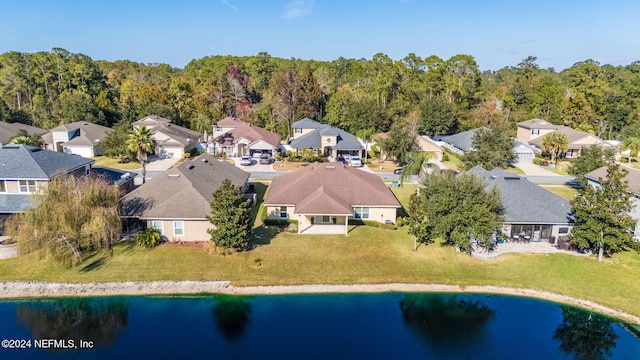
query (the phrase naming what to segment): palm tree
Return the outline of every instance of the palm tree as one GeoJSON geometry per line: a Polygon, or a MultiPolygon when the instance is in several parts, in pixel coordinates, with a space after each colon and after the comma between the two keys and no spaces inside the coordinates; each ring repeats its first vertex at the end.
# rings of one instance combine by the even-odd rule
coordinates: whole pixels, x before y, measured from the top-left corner
{"type": "Polygon", "coordinates": [[[143,125],[134,129],[134,131],[128,136],[127,143],[127,148],[129,151],[136,152],[137,160],[142,164],[142,179],[144,184],[146,180],[146,167],[147,155],[155,153],[155,144],[153,139],[151,130],[143,125]]]}
{"type": "Polygon", "coordinates": [[[542,142],[542,150],[551,153],[551,161],[557,165],[558,158],[560,154],[568,150],[568,139],[566,135],[562,133],[556,132],[551,132],[543,137],[542,142]]]}
{"type": "Polygon", "coordinates": [[[367,161],[368,153],[368,145],[371,141],[374,134],[374,130],[372,129],[362,129],[364,130],[359,130],[356,134],[358,138],[364,140],[365,144],[365,154],[364,158],[365,162],[367,161]]]}
{"type": "Polygon", "coordinates": [[[640,137],[634,137],[629,137],[625,139],[624,140],[622,146],[621,146],[623,150],[629,150],[630,152],[628,159],[629,164],[631,162],[631,158],[637,156],[638,152],[640,152],[640,137]]]}
{"type": "Polygon", "coordinates": [[[412,176],[414,173],[418,173],[418,190],[417,188],[418,195],[420,190],[420,179],[426,174],[432,173],[434,170],[439,169],[435,164],[428,162],[435,154],[431,152],[412,152],[407,154],[406,158],[408,163],[403,167],[399,179],[401,187],[404,181],[412,176]]]}
{"type": "Polygon", "coordinates": [[[37,147],[43,147],[44,143],[43,139],[39,136],[35,134],[29,135],[25,129],[19,129],[15,136],[10,139],[10,144],[22,144],[37,147]]]}

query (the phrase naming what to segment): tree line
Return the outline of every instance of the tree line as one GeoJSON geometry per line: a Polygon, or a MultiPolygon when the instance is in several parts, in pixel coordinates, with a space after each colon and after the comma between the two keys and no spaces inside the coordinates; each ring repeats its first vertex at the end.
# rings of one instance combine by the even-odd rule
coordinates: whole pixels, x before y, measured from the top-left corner
{"type": "Polygon", "coordinates": [[[121,123],[128,124],[147,115],[153,114],[172,119],[177,123],[198,131],[209,129],[215,121],[227,116],[233,116],[288,136],[293,122],[307,116],[354,133],[360,131],[387,132],[396,122],[424,135],[446,135],[482,126],[490,128],[499,125],[514,130],[517,122],[533,118],[543,118],[555,124],[563,124],[606,138],[620,138],[627,134],[640,134],[640,60],[625,66],[602,65],[592,60],[581,61],[558,73],[554,68],[541,69],[531,55],[518,64],[493,71],[480,71],[473,56],[460,54],[446,60],[434,55],[423,58],[413,53],[397,61],[380,52],[369,59],[339,59],[327,61],[276,58],[265,52],[252,56],[210,56],[193,60],[181,70],[166,64],[145,64],[122,60],[112,62],[92,59],[85,55],[54,47],[51,51],[32,53],[8,52],[0,55],[0,121],[17,121],[48,129],[64,123],[86,121],[112,126],[121,123]]]}

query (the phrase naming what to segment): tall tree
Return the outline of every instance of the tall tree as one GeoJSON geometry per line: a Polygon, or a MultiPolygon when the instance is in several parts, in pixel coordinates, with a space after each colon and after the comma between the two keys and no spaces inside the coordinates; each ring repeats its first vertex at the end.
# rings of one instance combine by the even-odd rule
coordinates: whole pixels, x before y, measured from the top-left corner
{"type": "Polygon", "coordinates": [[[443,135],[448,135],[456,133],[458,129],[458,125],[456,113],[453,105],[440,97],[426,97],[421,101],[419,106],[421,118],[420,133],[428,136],[443,135]]]}
{"type": "Polygon", "coordinates": [[[500,127],[496,127],[491,129],[482,128],[477,130],[472,140],[473,150],[466,152],[462,159],[465,169],[470,169],[475,166],[479,165],[486,169],[490,170],[496,167],[507,168],[511,162],[516,158],[513,149],[515,144],[513,139],[507,134],[506,129],[500,127]]]}
{"type": "Polygon", "coordinates": [[[130,150],[128,143],[129,136],[132,132],[132,123],[126,120],[121,120],[113,126],[111,130],[107,132],[101,143],[104,150],[104,155],[115,158],[122,162],[127,162],[132,160],[132,156],[135,151],[130,150]]]}
{"type": "Polygon", "coordinates": [[[608,254],[624,250],[628,248],[638,248],[638,244],[632,241],[632,234],[627,231],[634,226],[635,221],[629,214],[633,207],[626,181],[624,179],[628,172],[617,164],[608,166],[607,177],[599,180],[599,186],[587,186],[579,190],[578,194],[571,202],[572,210],[575,217],[575,225],[570,235],[571,243],[575,244],[582,248],[598,249],[598,261],[601,262],[604,254],[608,254]]]}
{"type": "Polygon", "coordinates": [[[15,136],[10,139],[10,144],[22,144],[37,147],[44,147],[44,141],[41,136],[34,134],[29,134],[25,129],[19,129],[15,136]]]}
{"type": "Polygon", "coordinates": [[[110,248],[112,243],[121,233],[121,224],[118,209],[119,190],[102,179],[91,177],[76,178],[72,176],[63,176],[50,181],[42,195],[37,195],[37,205],[26,212],[13,217],[7,227],[10,235],[17,240],[21,252],[26,253],[41,250],[43,255],[50,255],[56,262],[69,266],[79,264],[96,251],[110,248]]]}
{"type": "Polygon", "coordinates": [[[228,248],[240,251],[247,250],[249,246],[249,237],[251,230],[249,212],[249,203],[244,197],[241,186],[234,186],[229,179],[225,179],[220,186],[213,194],[213,200],[211,204],[211,214],[208,219],[215,228],[207,230],[211,236],[211,240],[217,247],[228,248]]]}
{"type": "Polygon", "coordinates": [[[437,171],[425,177],[422,183],[422,190],[419,195],[412,196],[410,207],[412,211],[418,209],[417,214],[410,214],[409,221],[409,233],[416,237],[417,242],[424,243],[431,243],[437,238],[442,239],[445,244],[454,245],[463,251],[471,252],[471,239],[476,239],[479,244],[485,247],[489,246],[492,237],[504,222],[504,210],[498,190],[494,188],[487,191],[485,182],[481,179],[469,174],[463,174],[459,176],[449,171],[437,171]]]}
{"type": "Polygon", "coordinates": [[[542,150],[551,154],[551,161],[557,165],[557,161],[561,154],[566,152],[568,149],[568,139],[566,135],[562,133],[554,131],[548,134],[544,135],[542,142],[542,150]]]}
{"type": "Polygon", "coordinates": [[[374,130],[372,129],[364,129],[356,132],[356,136],[361,139],[365,142],[365,162],[368,158],[369,143],[373,140],[372,139],[374,134],[374,130]]]}
{"type": "Polygon", "coordinates": [[[612,165],[615,161],[615,153],[613,149],[603,149],[599,146],[594,144],[588,147],[583,147],[579,155],[570,165],[568,169],[568,173],[575,176],[577,182],[583,186],[587,186],[587,181],[584,175],[594,170],[606,165],[612,165]]]}
{"type": "Polygon", "coordinates": [[[155,142],[152,137],[152,132],[144,125],[134,128],[133,132],[128,135],[127,144],[127,148],[132,152],[136,153],[137,160],[141,163],[142,169],[143,185],[146,181],[146,164],[149,154],[153,154],[155,150],[155,142]]]}
{"type": "Polygon", "coordinates": [[[380,141],[379,146],[389,157],[394,158],[401,164],[404,164],[406,155],[415,149],[416,145],[416,135],[411,133],[410,128],[404,121],[398,121],[392,125],[387,138],[380,141]]]}
{"type": "MultiPolygon", "coordinates": [[[[431,152],[409,152],[406,157],[406,164],[403,168],[399,180],[401,185],[409,178],[414,174],[418,174],[418,181],[420,185],[420,181],[424,176],[424,175],[434,171],[438,167],[428,162],[435,155],[431,152]]],[[[420,187],[418,185],[418,195],[420,191],[420,187]]]]}
{"type": "Polygon", "coordinates": [[[636,157],[638,156],[638,152],[640,152],[640,137],[635,136],[631,136],[625,138],[621,147],[624,150],[628,150],[629,152],[628,162],[630,163],[632,158],[632,157],[636,157]]]}

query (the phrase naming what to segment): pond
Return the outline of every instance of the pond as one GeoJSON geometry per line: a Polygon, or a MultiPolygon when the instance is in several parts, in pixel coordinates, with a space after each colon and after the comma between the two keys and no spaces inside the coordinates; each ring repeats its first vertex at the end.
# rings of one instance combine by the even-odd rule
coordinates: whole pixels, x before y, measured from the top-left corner
{"type": "Polygon", "coordinates": [[[0,301],[0,339],[7,339],[0,351],[0,359],[126,359],[130,358],[179,359],[199,358],[234,359],[343,359],[515,359],[631,359],[640,357],[640,342],[638,328],[580,309],[539,300],[506,296],[471,294],[384,293],[374,294],[278,295],[243,297],[216,295],[165,297],[114,297],[0,301]]]}

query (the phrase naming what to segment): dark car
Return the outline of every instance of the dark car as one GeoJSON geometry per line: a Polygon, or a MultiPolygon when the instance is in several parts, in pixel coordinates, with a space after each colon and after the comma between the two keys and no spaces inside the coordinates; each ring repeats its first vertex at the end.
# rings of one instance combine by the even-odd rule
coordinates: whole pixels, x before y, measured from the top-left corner
{"type": "Polygon", "coordinates": [[[267,154],[263,154],[260,156],[259,163],[262,164],[270,164],[271,162],[271,157],[267,154]]]}
{"type": "MultiPolygon", "coordinates": [[[[403,171],[404,168],[398,168],[394,170],[393,173],[397,175],[401,175],[403,171]]],[[[417,170],[415,170],[412,175],[417,175],[419,171],[417,170]]]]}

